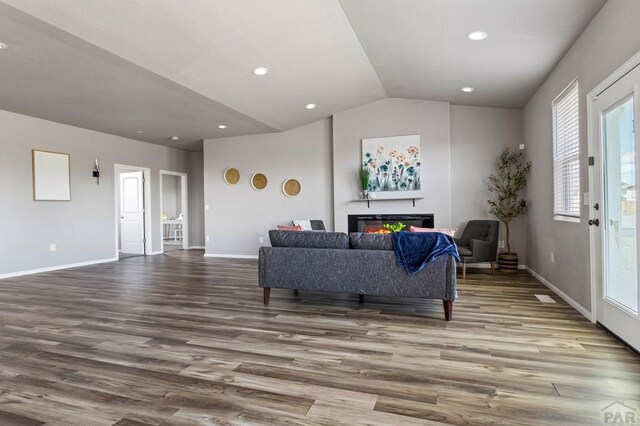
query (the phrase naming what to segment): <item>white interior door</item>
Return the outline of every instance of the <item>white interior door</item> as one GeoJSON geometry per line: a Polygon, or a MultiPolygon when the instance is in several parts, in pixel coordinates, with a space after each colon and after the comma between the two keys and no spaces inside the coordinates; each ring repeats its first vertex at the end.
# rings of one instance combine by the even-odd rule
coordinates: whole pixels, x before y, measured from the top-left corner
{"type": "Polygon", "coordinates": [[[594,150],[595,157],[593,175],[594,194],[597,205],[592,206],[592,218],[589,222],[596,250],[594,275],[596,280],[596,320],[636,349],[640,351],[640,322],[639,309],[640,301],[638,263],[638,234],[640,215],[638,214],[636,197],[640,174],[639,139],[638,141],[640,68],[636,68],[605,91],[594,101],[593,116],[595,141],[594,150]]]}
{"type": "Polygon", "coordinates": [[[120,173],[120,240],[122,253],[137,254],[145,254],[144,215],[144,180],[142,171],[120,173]]]}

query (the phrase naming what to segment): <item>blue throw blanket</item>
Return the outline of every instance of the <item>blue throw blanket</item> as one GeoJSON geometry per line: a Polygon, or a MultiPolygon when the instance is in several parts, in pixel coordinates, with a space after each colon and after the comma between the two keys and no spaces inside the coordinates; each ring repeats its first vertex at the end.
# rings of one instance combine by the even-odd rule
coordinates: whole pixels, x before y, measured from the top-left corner
{"type": "Polygon", "coordinates": [[[408,275],[415,274],[422,270],[426,265],[440,256],[447,255],[453,256],[458,263],[460,260],[458,251],[453,238],[448,235],[437,232],[422,233],[410,232],[395,232],[393,235],[393,244],[398,266],[403,266],[408,275]]]}

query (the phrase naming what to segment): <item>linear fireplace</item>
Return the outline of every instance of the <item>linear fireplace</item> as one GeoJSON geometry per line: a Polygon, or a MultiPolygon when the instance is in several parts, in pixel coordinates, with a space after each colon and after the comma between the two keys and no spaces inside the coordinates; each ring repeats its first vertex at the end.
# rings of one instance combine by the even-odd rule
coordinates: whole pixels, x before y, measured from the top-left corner
{"type": "Polygon", "coordinates": [[[434,214],[372,214],[364,214],[362,215],[348,215],[348,232],[367,232],[367,231],[381,228],[384,224],[401,222],[408,227],[411,226],[430,228],[434,227],[434,214]]]}

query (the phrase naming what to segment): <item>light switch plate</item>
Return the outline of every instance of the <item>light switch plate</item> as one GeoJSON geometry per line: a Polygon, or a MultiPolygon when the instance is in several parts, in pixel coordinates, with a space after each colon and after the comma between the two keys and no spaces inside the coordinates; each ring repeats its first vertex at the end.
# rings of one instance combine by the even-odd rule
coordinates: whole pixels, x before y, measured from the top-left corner
{"type": "Polygon", "coordinates": [[[583,204],[588,206],[589,204],[589,192],[584,192],[583,195],[583,204]]]}

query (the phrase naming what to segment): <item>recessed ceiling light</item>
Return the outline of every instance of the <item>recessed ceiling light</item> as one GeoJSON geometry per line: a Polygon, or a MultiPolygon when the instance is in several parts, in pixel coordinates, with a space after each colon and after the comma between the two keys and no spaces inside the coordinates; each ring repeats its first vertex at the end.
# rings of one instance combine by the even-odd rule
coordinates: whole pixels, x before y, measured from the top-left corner
{"type": "Polygon", "coordinates": [[[475,89],[472,87],[462,87],[461,90],[466,93],[470,93],[474,91],[475,89]]]}
{"type": "Polygon", "coordinates": [[[179,139],[179,137],[177,136],[171,136],[170,140],[171,139],[173,141],[178,141],[179,139]]]}
{"type": "Polygon", "coordinates": [[[315,109],[317,105],[314,103],[310,103],[305,106],[306,109],[310,110],[315,109]]]}
{"type": "Polygon", "coordinates": [[[268,73],[268,68],[264,67],[257,67],[253,69],[252,73],[257,76],[262,76],[268,73]]]}
{"type": "Polygon", "coordinates": [[[227,127],[227,125],[221,124],[217,126],[219,129],[226,129],[227,127]]]}
{"type": "Polygon", "coordinates": [[[145,133],[141,130],[137,130],[136,133],[138,134],[142,134],[145,133]]]}
{"type": "Polygon", "coordinates": [[[478,41],[486,39],[488,35],[486,32],[482,31],[474,31],[467,34],[467,38],[474,41],[478,41]]]}
{"type": "Polygon", "coordinates": [[[0,49],[6,49],[7,47],[7,45],[3,43],[0,43],[0,49]]]}

